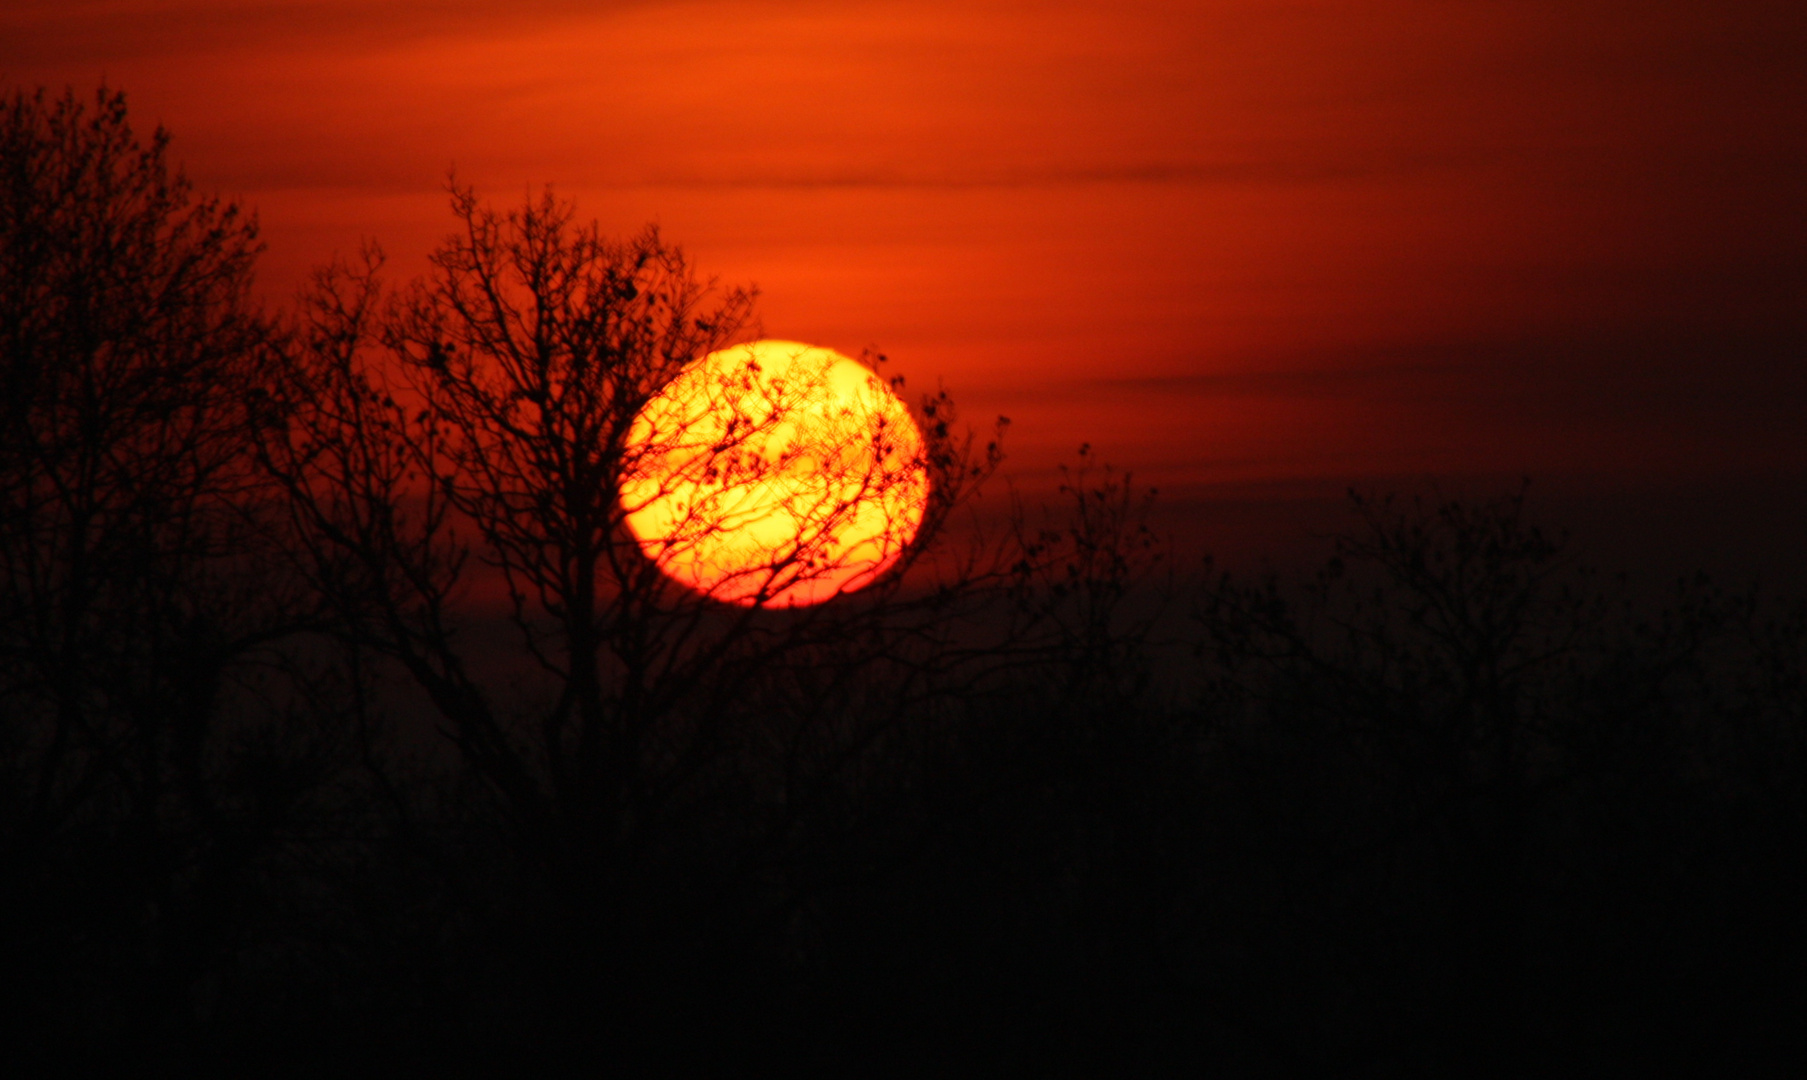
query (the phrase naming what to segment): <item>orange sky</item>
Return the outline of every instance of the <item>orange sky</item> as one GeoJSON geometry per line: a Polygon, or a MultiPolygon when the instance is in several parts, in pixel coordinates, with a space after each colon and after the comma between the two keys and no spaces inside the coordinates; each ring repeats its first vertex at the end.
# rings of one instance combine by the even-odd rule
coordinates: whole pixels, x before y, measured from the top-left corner
{"type": "Polygon", "coordinates": [[[407,273],[450,223],[442,187],[447,168],[502,203],[548,182],[617,232],[655,220],[708,272],[760,286],[766,333],[856,352],[877,345],[919,387],[945,381],[974,420],[1010,414],[1012,466],[1031,485],[1082,440],[1184,503],[1363,482],[1532,474],[1554,492],[1773,490],[1796,500],[1807,476],[1807,200],[1807,32],[1795,4],[1585,0],[1199,0],[1193,3],[801,2],[202,0],[9,0],[0,11],[0,81],[126,89],[138,124],[165,123],[191,179],[256,207],[269,245],[261,280],[279,301],[317,264],[374,236],[407,273]]]}

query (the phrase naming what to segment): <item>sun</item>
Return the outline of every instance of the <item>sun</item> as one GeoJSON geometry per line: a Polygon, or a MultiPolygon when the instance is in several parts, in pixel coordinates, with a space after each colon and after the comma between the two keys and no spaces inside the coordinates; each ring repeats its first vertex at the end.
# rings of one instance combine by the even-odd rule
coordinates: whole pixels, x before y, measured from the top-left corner
{"type": "Polygon", "coordinates": [[[815,604],[871,584],[892,567],[921,527],[930,491],[922,437],[904,404],[872,370],[832,350],[789,341],[764,340],[719,350],[691,364],[639,411],[628,435],[620,496],[628,527],[649,558],[669,577],[715,600],[745,605],[801,606],[815,604]]]}

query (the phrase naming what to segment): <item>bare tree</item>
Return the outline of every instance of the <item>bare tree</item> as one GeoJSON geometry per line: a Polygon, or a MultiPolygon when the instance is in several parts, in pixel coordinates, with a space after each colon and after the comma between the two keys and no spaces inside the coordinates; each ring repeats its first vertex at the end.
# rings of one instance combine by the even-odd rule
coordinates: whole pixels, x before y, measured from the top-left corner
{"type": "Polygon", "coordinates": [[[925,404],[920,441],[844,413],[830,422],[831,449],[800,447],[789,435],[824,394],[825,371],[799,364],[776,388],[747,365],[728,365],[693,388],[707,407],[647,408],[699,358],[753,336],[753,293],[698,281],[683,255],[653,231],[611,241],[550,195],[501,215],[455,187],[452,205],[461,230],[434,254],[431,275],[392,295],[379,284],[380,254],[322,272],[308,301],[279,405],[286,424],[263,447],[265,465],[287,488],[306,570],[358,641],[392,658],[428,696],[446,734],[542,856],[583,877],[624,851],[734,745],[749,753],[743,692],[785,664],[897,655],[911,637],[931,631],[948,591],[905,585],[904,574],[1000,456],[954,434],[946,395],[925,404]],[[913,483],[927,500],[916,541],[885,540],[895,564],[863,591],[817,606],[785,607],[785,592],[843,571],[849,554],[831,542],[870,498],[884,498],[913,483]],[[789,538],[712,586],[685,587],[660,568],[733,529],[735,508],[760,499],[787,518],[789,538]],[[496,653],[468,643],[486,605],[512,628],[515,675],[539,693],[498,698],[496,653]],[[628,518],[662,498],[682,507],[649,545],[630,530],[628,518]],[[806,464],[815,478],[773,501],[771,489],[806,464]]]}
{"type": "MultiPolygon", "coordinates": [[[[1566,541],[1528,520],[1523,489],[1507,497],[1475,503],[1449,498],[1351,498],[1362,527],[1337,539],[1336,556],[1295,596],[1274,584],[1242,586],[1223,578],[1204,591],[1200,617],[1219,702],[1253,707],[1252,737],[1279,741],[1359,776],[1346,789],[1384,793],[1384,800],[1346,807],[1336,818],[1345,843],[1382,844],[1385,851],[1429,850],[1448,894],[1436,934],[1436,1028],[1443,1062],[1466,1071],[1511,1070],[1513,1028],[1524,1016],[1525,881],[1532,875],[1530,838],[1539,801],[1599,763],[1602,743],[1615,735],[1609,716],[1590,709],[1590,681],[1602,675],[1602,660],[1622,652],[1623,602],[1567,550],[1566,541]]],[[[1299,808],[1335,796],[1329,787],[1298,795],[1299,808]]],[[[1286,807],[1272,807],[1276,823],[1293,817],[1286,807]]]]}
{"type": "Polygon", "coordinates": [[[123,95],[102,89],[92,102],[17,92],[0,104],[0,553],[0,842],[8,854],[7,890],[20,889],[37,916],[12,920],[43,948],[66,949],[51,965],[68,972],[135,971],[145,995],[118,1014],[178,1036],[197,1015],[186,1004],[195,979],[215,966],[234,922],[224,910],[251,862],[267,854],[294,803],[313,784],[308,735],[285,763],[272,711],[245,707],[269,646],[308,619],[277,579],[258,508],[265,497],[252,455],[256,392],[270,327],[247,297],[257,245],[255,225],[234,206],[200,196],[165,164],[166,133],[139,143],[128,123],[123,95]],[[54,865],[61,884],[110,898],[119,942],[91,954],[95,925],[54,932],[67,898],[30,889],[36,870],[54,865]]]}

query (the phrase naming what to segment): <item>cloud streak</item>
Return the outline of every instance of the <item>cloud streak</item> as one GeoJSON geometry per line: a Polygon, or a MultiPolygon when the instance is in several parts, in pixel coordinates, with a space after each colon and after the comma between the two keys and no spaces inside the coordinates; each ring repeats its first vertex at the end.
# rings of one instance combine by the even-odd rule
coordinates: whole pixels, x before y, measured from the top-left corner
{"type": "Polygon", "coordinates": [[[768,331],[852,350],[880,344],[917,384],[947,383],[1017,422],[1012,437],[1033,470],[1084,440],[1219,482],[1243,474],[1466,469],[1780,469],[1807,392],[1796,372],[1807,340],[1807,221],[1799,214],[1799,177],[1807,172],[1807,34],[1791,5],[1763,2],[1350,0],[1090,3],[478,2],[22,2],[0,10],[0,72],[17,84],[123,85],[140,119],[168,123],[191,177],[257,205],[271,245],[264,278],[279,297],[333,252],[375,235],[411,270],[446,227],[440,185],[448,167],[505,203],[549,181],[616,231],[656,219],[722,277],[764,287],[768,331]]]}

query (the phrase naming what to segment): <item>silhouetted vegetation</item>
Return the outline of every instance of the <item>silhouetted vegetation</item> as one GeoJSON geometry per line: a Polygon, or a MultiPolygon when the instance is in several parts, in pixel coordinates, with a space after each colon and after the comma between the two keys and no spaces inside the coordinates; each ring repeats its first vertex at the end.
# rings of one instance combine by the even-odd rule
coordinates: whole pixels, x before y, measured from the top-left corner
{"type": "Polygon", "coordinates": [[[501,215],[455,188],[456,233],[420,282],[389,289],[376,250],[323,271],[292,313],[264,314],[247,299],[256,244],[251,222],[167,172],[163,133],[138,143],[115,92],[90,101],[15,93],[0,114],[0,886],[7,1057],[23,1075],[122,1065],[285,1075],[483,1067],[734,1073],[831,1067],[876,1073],[1522,1076],[1618,1070],[1745,1075],[1802,1053],[1796,1020],[1807,990],[1807,607],[1683,576],[1664,603],[1641,601],[1533,521],[1523,491],[1495,499],[1353,495],[1353,521],[1316,577],[1249,581],[1170,563],[1142,492],[1084,452],[1050,507],[1016,507],[1002,529],[953,528],[1002,459],[997,441],[964,436],[946,394],[919,403],[934,497],[922,532],[890,576],[815,608],[719,603],[667,581],[622,525],[633,416],[690,358],[753,334],[753,295],[706,284],[656,232],[610,241],[550,197],[501,215]]]}

